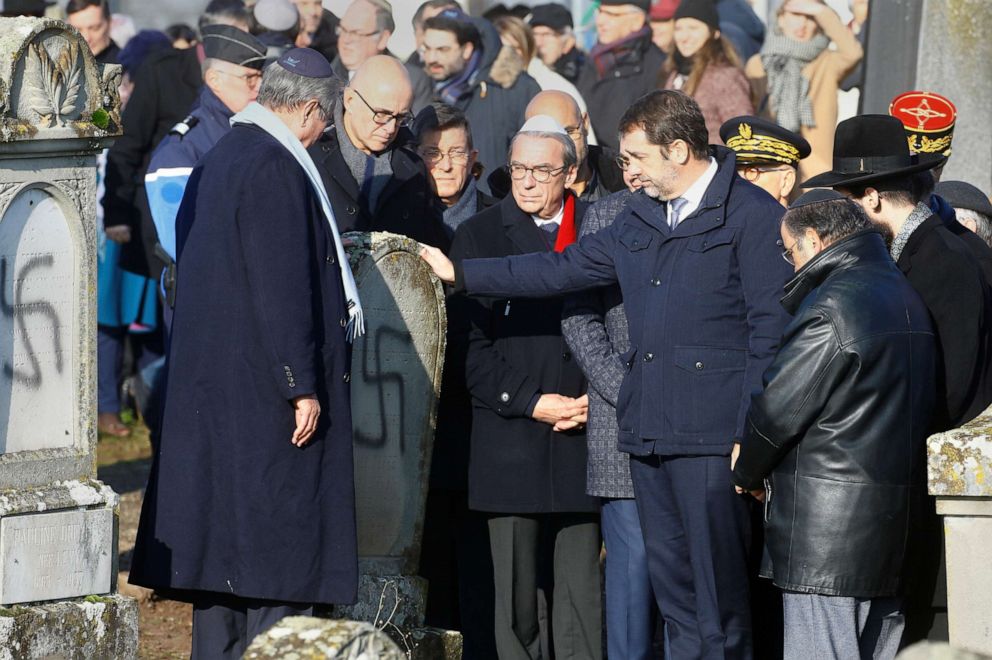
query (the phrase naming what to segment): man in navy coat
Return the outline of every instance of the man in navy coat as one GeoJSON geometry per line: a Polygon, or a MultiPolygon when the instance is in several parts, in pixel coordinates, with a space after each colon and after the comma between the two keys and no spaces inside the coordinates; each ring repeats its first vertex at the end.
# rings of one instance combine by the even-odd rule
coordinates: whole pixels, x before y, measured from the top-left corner
{"type": "Polygon", "coordinates": [[[240,658],[248,641],[286,615],[309,614],[314,603],[350,603],[357,594],[357,565],[349,381],[350,350],[346,335],[350,310],[344,292],[353,281],[341,268],[340,250],[313,183],[296,155],[317,139],[330,116],[335,86],[327,60],[311,49],[293,49],[265,70],[256,105],[248,106],[290,131],[298,152],[293,152],[259,124],[238,123],[202,158],[190,177],[177,220],[178,275],[161,434],[146,494],[130,578],[131,582],[193,601],[193,658],[240,658]]]}
{"type": "Polygon", "coordinates": [[[425,247],[422,254],[441,277],[467,293],[490,296],[549,296],[615,283],[620,285],[629,323],[631,349],[621,357],[628,371],[617,400],[620,448],[631,454],[631,472],[654,591],[667,628],[673,658],[751,658],[752,650],[747,564],[750,539],[749,503],[734,493],[728,457],[742,438],[750,396],[761,388],[761,375],[775,354],[787,316],[778,301],[792,270],[782,258],[778,230],[783,208],[765,192],[735,174],[735,155],[723,147],[708,147],[705,123],[696,102],[679,91],[655,91],[640,98],[627,110],[620,124],[621,162],[629,177],[641,185],[611,226],[584,238],[560,254],[545,253],[452,263],[437,250],[425,247]]]}

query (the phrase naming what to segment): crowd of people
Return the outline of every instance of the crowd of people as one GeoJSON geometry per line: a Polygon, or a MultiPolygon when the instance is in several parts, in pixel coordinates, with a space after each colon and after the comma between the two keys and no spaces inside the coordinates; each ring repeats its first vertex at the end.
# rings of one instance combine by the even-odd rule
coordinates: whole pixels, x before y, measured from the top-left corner
{"type": "Polygon", "coordinates": [[[387,0],[355,0],[337,17],[315,0],[210,0],[197,25],[138,31],[118,48],[106,0],[70,0],[65,12],[98,60],[125,66],[123,134],[106,155],[99,274],[99,419],[101,432],[121,436],[121,383],[130,375],[156,448],[129,580],[193,602],[193,657],[240,657],[247,641],[285,615],[312,613],[314,604],[353,602],[358,581],[350,416],[350,347],[363,334],[365,313],[344,252],[347,231],[389,231],[412,237],[447,288],[448,336],[423,535],[420,573],[428,579],[427,624],[462,631],[467,659],[893,657],[900,647],[927,636],[940,561],[940,524],[925,488],[926,436],[967,423],[992,404],[992,202],[970,182],[939,180],[950,153],[956,109],[939,94],[908,90],[893,100],[888,115],[850,115],[844,95],[860,84],[868,1],[785,0],[760,17],[746,0],[600,0],[594,11],[594,40],[584,40],[570,7],[555,2],[468,14],[452,0],[426,0],[412,17],[417,49],[404,61],[388,51],[396,25],[387,0]]]}

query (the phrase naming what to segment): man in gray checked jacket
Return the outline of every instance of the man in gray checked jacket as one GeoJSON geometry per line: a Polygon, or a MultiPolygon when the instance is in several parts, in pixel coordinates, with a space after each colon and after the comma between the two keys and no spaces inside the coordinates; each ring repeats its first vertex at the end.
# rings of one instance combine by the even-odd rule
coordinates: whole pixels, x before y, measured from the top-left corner
{"type": "MultiPolygon", "coordinates": [[[[580,367],[588,379],[589,415],[587,430],[587,494],[602,498],[601,526],[606,548],[606,618],[608,657],[632,660],[646,660],[652,657],[652,642],[654,630],[654,603],[645,548],[636,507],[629,466],[629,455],[617,449],[618,431],[616,405],[620,386],[628,370],[620,355],[630,349],[627,321],[618,285],[583,291],[571,297],[564,307],[562,326],[563,335],[580,367]]],[[[580,232],[580,237],[611,225],[633,193],[624,190],[610,195],[595,203],[587,210],[580,232]]]]}

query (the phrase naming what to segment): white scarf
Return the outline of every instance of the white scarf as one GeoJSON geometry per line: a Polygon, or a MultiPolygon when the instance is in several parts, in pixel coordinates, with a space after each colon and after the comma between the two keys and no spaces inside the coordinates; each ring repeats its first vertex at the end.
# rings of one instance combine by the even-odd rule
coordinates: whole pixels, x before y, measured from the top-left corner
{"type": "Polygon", "coordinates": [[[310,155],[300,141],[276,115],[256,102],[252,102],[242,111],[231,117],[230,122],[232,126],[237,123],[256,125],[270,135],[291,153],[306,173],[319,200],[333,237],[346,298],[349,317],[347,332],[348,341],[352,343],[355,337],[363,335],[365,330],[363,312],[356,284],[346,255],[328,196],[320,175],[310,155]]]}

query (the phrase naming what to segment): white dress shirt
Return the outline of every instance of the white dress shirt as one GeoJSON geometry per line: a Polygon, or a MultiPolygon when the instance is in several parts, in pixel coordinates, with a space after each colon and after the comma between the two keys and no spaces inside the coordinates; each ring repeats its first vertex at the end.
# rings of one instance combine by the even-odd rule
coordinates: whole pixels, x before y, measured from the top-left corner
{"type": "MultiPolygon", "coordinates": [[[[718,169],[717,162],[710,156],[710,164],[703,174],[677,199],[685,200],[679,211],[675,226],[679,224],[687,217],[697,210],[707,189],[715,177],[718,169]]],[[[672,227],[671,214],[673,204],[669,201],[666,211],[666,222],[672,227]]]]}

